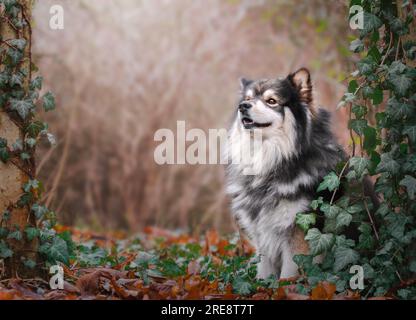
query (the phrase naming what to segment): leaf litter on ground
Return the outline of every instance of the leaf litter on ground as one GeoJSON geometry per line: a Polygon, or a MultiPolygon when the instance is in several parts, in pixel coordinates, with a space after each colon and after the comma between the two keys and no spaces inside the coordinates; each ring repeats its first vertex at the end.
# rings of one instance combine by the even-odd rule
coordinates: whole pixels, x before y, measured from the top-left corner
{"type": "Polygon", "coordinates": [[[256,279],[256,259],[253,248],[247,240],[239,237],[238,233],[225,237],[220,236],[216,230],[209,230],[199,238],[186,234],[148,226],[140,233],[128,239],[122,232],[103,236],[64,226],[56,226],[57,234],[65,234],[64,240],[72,242],[68,245],[71,250],[68,264],[60,263],[64,270],[64,286],[62,290],[52,290],[45,279],[7,279],[0,282],[0,300],[26,299],[33,300],[83,300],[98,299],[102,300],[121,299],[196,299],[219,300],[249,299],[258,300],[319,300],[342,299],[360,299],[360,294],[350,291],[336,295],[335,285],[327,282],[319,283],[315,288],[308,288],[308,284],[302,276],[294,278],[277,280],[272,278],[261,280],[256,279]]]}

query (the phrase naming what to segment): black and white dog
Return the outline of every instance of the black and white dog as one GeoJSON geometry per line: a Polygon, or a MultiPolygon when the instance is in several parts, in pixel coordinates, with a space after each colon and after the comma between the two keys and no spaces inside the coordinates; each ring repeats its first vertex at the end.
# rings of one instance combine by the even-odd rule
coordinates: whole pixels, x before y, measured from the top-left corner
{"type": "Polygon", "coordinates": [[[273,275],[284,279],[298,274],[297,266],[293,261],[293,256],[309,251],[303,232],[295,226],[296,213],[308,211],[311,200],[315,197],[315,191],[322,178],[329,173],[344,156],[343,150],[337,143],[330,129],[330,114],[322,109],[314,109],[312,95],[312,87],[309,70],[302,68],[284,78],[250,81],[245,79],[241,79],[241,96],[235,118],[229,131],[227,151],[228,162],[227,169],[227,192],[231,199],[232,212],[239,225],[246,233],[254,245],[259,256],[258,277],[263,278],[273,275]],[[233,156],[241,152],[241,148],[255,138],[254,131],[260,132],[261,148],[251,150],[253,154],[249,161],[241,161],[235,163],[233,156]],[[248,175],[243,172],[249,166],[255,174],[248,175]]]}

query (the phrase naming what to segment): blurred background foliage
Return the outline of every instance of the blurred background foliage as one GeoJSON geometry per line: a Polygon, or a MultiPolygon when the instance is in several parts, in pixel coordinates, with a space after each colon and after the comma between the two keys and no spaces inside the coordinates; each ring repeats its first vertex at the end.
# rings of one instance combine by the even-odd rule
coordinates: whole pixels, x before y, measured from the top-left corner
{"type": "Polygon", "coordinates": [[[45,116],[58,140],[56,148],[38,151],[38,173],[47,190],[42,201],[56,211],[63,224],[92,227],[99,230],[120,229],[135,231],[147,225],[187,229],[196,233],[211,227],[224,231],[233,230],[223,186],[223,169],[221,165],[186,165],[158,166],[153,159],[153,151],[157,144],[152,138],[158,128],[176,129],[176,120],[185,120],[188,128],[226,128],[235,105],[239,88],[238,77],[258,78],[284,76],[302,66],[310,68],[314,82],[316,103],[334,112],[334,130],[343,146],[348,147],[347,115],[344,110],[334,111],[346,88],[344,80],[352,62],[348,49],[350,34],[346,1],[307,0],[302,1],[276,0],[212,0],[208,1],[172,0],[139,1],[131,0],[43,0],[36,3],[34,11],[34,58],[45,79],[45,89],[56,93],[58,110],[45,116]],[[50,30],[49,25],[49,8],[55,4],[63,5],[65,13],[65,30],[50,30]]]}

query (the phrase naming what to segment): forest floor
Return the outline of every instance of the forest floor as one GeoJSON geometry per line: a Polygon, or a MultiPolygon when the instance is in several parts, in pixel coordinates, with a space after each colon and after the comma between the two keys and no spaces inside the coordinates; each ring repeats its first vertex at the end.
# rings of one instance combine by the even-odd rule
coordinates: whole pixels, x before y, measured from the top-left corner
{"type": "Polygon", "coordinates": [[[61,264],[64,270],[64,289],[52,290],[48,282],[43,279],[8,279],[0,282],[0,300],[25,299],[212,299],[308,300],[337,299],[361,299],[357,292],[349,291],[342,294],[336,294],[335,285],[324,282],[313,288],[309,288],[302,276],[296,278],[275,280],[271,279],[258,281],[255,277],[256,271],[256,261],[253,248],[247,242],[240,239],[237,234],[222,238],[215,230],[208,231],[198,239],[191,236],[153,227],[148,227],[134,237],[127,238],[122,234],[98,235],[59,225],[55,230],[69,243],[70,265],[61,264]]]}

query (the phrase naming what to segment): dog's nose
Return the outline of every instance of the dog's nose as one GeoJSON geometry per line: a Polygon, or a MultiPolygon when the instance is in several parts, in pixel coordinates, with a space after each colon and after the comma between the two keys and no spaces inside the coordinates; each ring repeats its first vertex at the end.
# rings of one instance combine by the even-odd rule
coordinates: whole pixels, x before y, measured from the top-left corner
{"type": "Polygon", "coordinates": [[[244,101],[240,103],[239,106],[239,110],[242,112],[251,108],[252,106],[253,105],[249,102],[244,101]]]}

